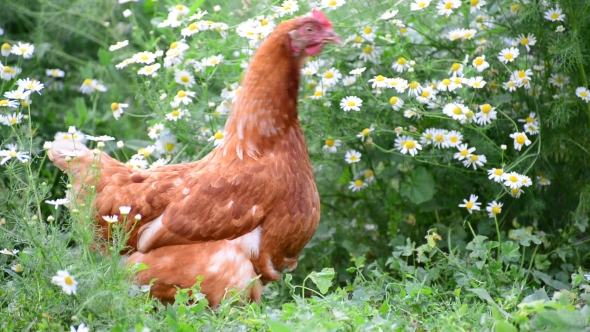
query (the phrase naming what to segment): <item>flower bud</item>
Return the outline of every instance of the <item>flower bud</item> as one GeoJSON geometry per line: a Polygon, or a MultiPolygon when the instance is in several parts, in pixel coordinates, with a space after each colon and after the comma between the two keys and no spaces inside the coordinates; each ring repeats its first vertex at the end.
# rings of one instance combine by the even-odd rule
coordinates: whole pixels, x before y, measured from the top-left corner
{"type": "Polygon", "coordinates": [[[47,217],[47,221],[50,222],[56,221],[55,220],[55,218],[51,215],[47,217]]]}
{"type": "Polygon", "coordinates": [[[118,148],[121,149],[124,147],[124,143],[123,141],[119,141],[116,143],[118,148]]]}

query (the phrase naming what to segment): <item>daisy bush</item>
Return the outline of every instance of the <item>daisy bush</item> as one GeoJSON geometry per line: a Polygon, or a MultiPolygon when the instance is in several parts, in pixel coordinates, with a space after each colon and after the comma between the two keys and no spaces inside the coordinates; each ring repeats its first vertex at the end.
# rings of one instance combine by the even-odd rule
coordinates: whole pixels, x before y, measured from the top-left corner
{"type": "MultiPolygon", "coordinates": [[[[581,1],[479,0],[424,0],[363,2],[354,0],[186,2],[144,0],[40,2],[39,7],[13,0],[0,4],[7,21],[0,21],[0,186],[0,266],[2,274],[0,313],[21,316],[1,328],[23,329],[31,323],[39,330],[137,329],[182,330],[195,325],[203,329],[303,330],[319,326],[330,329],[355,317],[355,330],[389,330],[418,323],[420,329],[441,328],[439,318],[422,313],[427,304],[438,301],[437,314],[458,313],[441,326],[469,327],[541,330],[555,322],[534,316],[546,306],[588,319],[587,309],[578,310],[587,299],[589,251],[584,234],[588,226],[590,159],[590,84],[588,79],[590,50],[590,4],[581,1]],[[240,81],[258,47],[280,22],[306,13],[313,8],[322,8],[345,41],[342,46],[326,46],[321,55],[307,59],[302,68],[299,110],[322,202],[322,219],[294,274],[264,291],[269,306],[233,309],[229,300],[217,313],[204,311],[198,288],[178,294],[179,305],[167,308],[147,297],[148,287],[138,288],[118,261],[125,237],[118,216],[102,216],[114,236],[113,243],[103,243],[106,257],[94,249],[91,197],[85,203],[72,198],[72,185],[48,162],[45,152],[54,140],[71,140],[108,153],[137,171],[199,159],[224,141],[224,124],[241,91],[240,81]],[[572,291],[549,296],[538,288],[572,291]],[[357,313],[358,301],[370,303],[366,313],[357,313]],[[39,311],[27,311],[31,301],[39,301],[39,311]],[[480,304],[471,313],[463,303],[480,304]],[[310,295],[327,302],[305,302],[310,295]],[[452,292],[457,304],[446,301],[452,292]],[[317,314],[329,310],[330,318],[317,314]]],[[[125,217],[132,207],[120,211],[125,217]]]]}

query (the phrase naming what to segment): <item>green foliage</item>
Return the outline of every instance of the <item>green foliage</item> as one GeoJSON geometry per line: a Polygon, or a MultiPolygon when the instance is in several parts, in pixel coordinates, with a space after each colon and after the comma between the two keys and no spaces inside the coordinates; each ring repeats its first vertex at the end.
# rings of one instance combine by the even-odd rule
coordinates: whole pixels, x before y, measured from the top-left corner
{"type": "MultiPolygon", "coordinates": [[[[322,203],[322,217],[319,228],[301,256],[297,270],[265,288],[262,303],[243,304],[240,295],[231,292],[218,309],[210,309],[198,281],[192,289],[179,290],[174,304],[163,304],[149,297],[149,286],[137,286],[133,274],[147,266],[124,267],[125,232],[114,223],[111,241],[97,243],[92,195],[66,208],[49,205],[43,201],[74,195],[68,179],[47,160],[42,145],[73,125],[88,135],[111,135],[124,142],[124,148],[107,141],[103,150],[134,168],[132,155],[150,165],[198,160],[212,150],[216,131],[222,134],[232,97],[239,93],[237,82],[259,41],[238,36],[235,29],[247,19],[278,23],[283,19],[272,15],[278,1],[227,1],[215,12],[217,2],[201,0],[187,3],[188,16],[207,10],[206,20],[227,23],[185,38],[188,48],[174,70],[166,67],[164,57],[156,57],[157,78],[136,73],[148,64],[130,63],[120,70],[115,67],[139,52],[168,52],[190,22],[176,28],[160,27],[175,2],[149,0],[120,4],[116,1],[12,0],[0,2],[2,43],[28,42],[36,46],[32,59],[14,55],[0,57],[2,73],[6,65],[23,70],[14,78],[0,80],[0,94],[18,89],[17,79],[36,78],[46,86],[16,108],[0,107],[1,118],[21,113],[18,123],[0,125],[0,158],[12,157],[0,169],[0,330],[61,331],[84,323],[92,330],[153,331],[366,331],[492,331],[590,331],[590,292],[588,222],[590,210],[590,130],[590,104],[575,94],[576,87],[589,87],[587,73],[590,69],[590,4],[584,1],[490,1],[473,14],[467,1],[447,17],[436,14],[436,1],[423,10],[411,11],[409,2],[351,0],[327,14],[346,43],[343,47],[327,46],[316,60],[317,74],[302,76],[299,110],[322,203]],[[483,76],[485,87],[438,91],[429,104],[396,89],[373,89],[371,80],[379,76],[403,78],[426,87],[452,77],[452,64],[460,64],[465,77],[483,76]],[[429,129],[459,132],[463,141],[487,159],[484,166],[465,166],[453,156],[457,148],[434,147],[436,138],[425,138],[429,129]],[[497,118],[485,125],[456,121],[441,112],[443,106],[459,102],[475,114],[487,103],[497,111],[497,118]],[[491,167],[529,177],[533,184],[521,193],[488,178],[491,167]],[[532,33],[537,39],[528,52],[523,44],[515,43],[521,54],[513,63],[498,60],[499,51],[511,45],[508,39],[532,33]],[[325,74],[334,67],[344,76],[361,67],[367,68],[349,84],[324,89],[325,74]],[[532,116],[540,133],[527,135],[532,143],[517,151],[509,135],[521,131],[532,116]],[[75,295],[67,295],[51,280],[61,270],[67,270],[79,284],[75,295]],[[514,71],[532,69],[531,88],[503,89],[514,71]],[[191,104],[177,107],[170,104],[180,89],[196,92],[191,104]],[[339,103],[349,95],[363,100],[360,111],[344,112],[339,103]],[[449,30],[476,28],[476,38],[449,40],[449,30]],[[542,17],[558,4],[566,17],[554,23],[542,17]],[[108,88],[102,93],[95,86],[88,95],[79,89],[94,79],[108,88]],[[503,202],[500,212],[489,217],[484,208],[491,201],[503,202]],[[192,87],[184,86],[176,76],[182,69],[196,81],[192,87]],[[351,149],[363,154],[359,163],[346,163],[344,155],[351,149]],[[480,73],[472,63],[481,54],[491,66],[480,73]],[[160,124],[166,129],[168,141],[151,135],[160,124]],[[47,76],[45,69],[64,69],[65,78],[47,76]],[[222,54],[223,62],[206,66],[200,61],[222,54]],[[131,45],[112,52],[108,46],[127,39],[131,45]],[[116,121],[113,103],[129,105],[116,121]],[[376,34],[373,42],[360,37],[367,26],[376,34]],[[390,66],[403,58],[408,66],[400,73],[390,66]],[[405,102],[400,111],[392,109],[392,96],[405,102]],[[389,9],[400,9],[395,18],[379,19],[389,9]],[[482,212],[472,207],[472,194],[478,196],[482,212]],[[187,111],[181,119],[169,120],[179,108],[187,111]],[[413,156],[409,140],[422,146],[413,156]],[[14,143],[21,156],[8,155],[14,143]],[[375,58],[361,57],[376,50],[375,58]],[[338,140],[333,153],[327,149],[338,140]]],[[[311,8],[307,2],[300,1],[299,15],[311,8]]],[[[87,142],[92,149],[100,143],[87,142]]]]}

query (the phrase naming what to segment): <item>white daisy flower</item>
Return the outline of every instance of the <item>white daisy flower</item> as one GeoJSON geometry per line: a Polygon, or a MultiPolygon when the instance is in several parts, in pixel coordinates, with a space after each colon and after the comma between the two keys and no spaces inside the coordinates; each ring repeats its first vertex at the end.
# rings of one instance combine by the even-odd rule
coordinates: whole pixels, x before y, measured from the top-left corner
{"type": "Polygon", "coordinates": [[[57,275],[52,278],[51,282],[56,285],[60,286],[67,295],[76,294],[78,282],[74,278],[74,277],[69,274],[67,270],[58,270],[57,275]]]}
{"type": "Polygon", "coordinates": [[[187,105],[191,103],[193,98],[195,97],[195,92],[182,90],[179,90],[174,98],[174,103],[177,104],[183,103],[181,104],[187,105]]]}
{"type": "Polygon", "coordinates": [[[464,199],[463,202],[463,204],[459,204],[459,207],[462,207],[467,209],[470,214],[472,214],[472,211],[475,210],[480,210],[480,205],[482,204],[477,202],[478,198],[479,197],[472,194],[471,194],[469,200],[464,199]]]}
{"type": "Polygon", "coordinates": [[[480,9],[487,4],[485,0],[470,0],[470,13],[472,14],[476,12],[476,11],[480,9]]]}
{"type": "Polygon", "coordinates": [[[359,98],[355,96],[347,96],[341,100],[340,105],[341,109],[346,112],[353,110],[358,112],[359,110],[360,112],[360,108],[362,105],[362,100],[359,98]]]}
{"type": "Polygon", "coordinates": [[[523,146],[528,146],[532,143],[531,142],[528,138],[524,132],[520,133],[516,132],[510,135],[510,137],[514,139],[514,148],[519,151],[520,151],[523,146]]]}
{"type": "Polygon", "coordinates": [[[515,172],[511,172],[509,173],[504,173],[502,180],[504,181],[504,185],[513,189],[519,188],[523,186],[522,179],[521,175],[515,172]]]}
{"type": "Polygon", "coordinates": [[[104,215],[106,216],[102,216],[102,219],[106,221],[107,223],[111,224],[117,222],[118,222],[118,215],[114,215],[110,216],[111,215],[104,215]]]}
{"type": "Polygon", "coordinates": [[[396,71],[400,73],[405,72],[403,71],[411,67],[409,63],[405,58],[401,57],[399,58],[398,58],[396,62],[393,63],[392,68],[396,71]]]}
{"type": "Polygon", "coordinates": [[[411,11],[423,10],[424,9],[430,5],[431,0],[414,0],[410,7],[411,11]]]}
{"type": "Polygon", "coordinates": [[[481,55],[481,56],[475,58],[472,62],[473,67],[475,67],[479,73],[486,69],[490,66],[488,62],[486,61],[485,60],[485,55],[481,55]]]}
{"type": "Polygon", "coordinates": [[[2,123],[7,126],[12,126],[18,124],[20,124],[24,116],[22,113],[8,113],[3,119],[2,123]]]}
{"type": "Polygon", "coordinates": [[[399,111],[402,107],[404,105],[404,101],[400,98],[396,96],[392,96],[389,101],[390,104],[394,110],[399,111]]]}
{"type": "Polygon", "coordinates": [[[476,76],[478,77],[469,78],[467,83],[470,87],[479,89],[484,87],[486,85],[486,81],[484,81],[482,76],[476,76]]]}
{"type": "Polygon", "coordinates": [[[472,154],[469,158],[465,158],[465,160],[463,160],[463,165],[468,168],[472,166],[474,170],[478,167],[483,167],[486,162],[487,162],[487,157],[486,159],[485,155],[480,155],[472,154]]]}
{"type": "Polygon", "coordinates": [[[583,87],[577,87],[575,91],[576,96],[577,96],[587,103],[590,102],[590,92],[587,88],[583,87]]]}
{"type": "Polygon", "coordinates": [[[480,110],[481,111],[475,114],[475,119],[474,121],[478,124],[482,126],[489,124],[491,124],[492,120],[498,119],[497,118],[497,112],[495,111],[495,107],[493,107],[489,104],[482,104],[484,105],[479,105],[480,110]]]}
{"type": "Polygon", "coordinates": [[[47,69],[46,71],[46,75],[52,77],[57,78],[61,78],[65,76],[65,72],[63,70],[55,68],[56,69],[47,69]]]}
{"type": "Polygon", "coordinates": [[[113,52],[112,51],[118,50],[129,45],[129,41],[128,40],[124,40],[116,43],[117,44],[111,45],[110,44],[109,51],[113,52]]]}
{"type": "Polygon", "coordinates": [[[331,139],[326,139],[323,148],[323,150],[326,150],[332,153],[337,152],[337,148],[340,146],[341,146],[341,140],[335,139],[329,138],[331,139]]]}
{"type": "Polygon", "coordinates": [[[322,84],[327,86],[331,86],[336,85],[339,81],[341,79],[342,75],[336,68],[330,68],[322,74],[322,84]]]}
{"type": "Polygon", "coordinates": [[[359,162],[361,159],[361,153],[355,150],[350,150],[346,152],[345,157],[345,161],[350,164],[359,162]]]}
{"type": "Polygon", "coordinates": [[[381,75],[378,75],[371,79],[367,82],[372,83],[372,88],[374,89],[379,88],[383,88],[387,87],[388,81],[387,83],[387,78],[381,75]]]}
{"type": "Polygon", "coordinates": [[[183,118],[184,116],[188,116],[189,114],[187,109],[175,109],[165,115],[165,116],[167,120],[172,121],[176,121],[183,118]]]}
{"type": "Polygon", "coordinates": [[[18,146],[14,144],[7,144],[7,150],[0,150],[0,157],[2,158],[0,162],[0,165],[3,165],[13,158],[14,158],[18,159],[21,163],[25,163],[29,161],[31,156],[27,153],[29,152],[18,151],[18,146]]]}
{"type": "Polygon", "coordinates": [[[368,128],[364,128],[360,133],[356,135],[356,137],[361,139],[361,141],[364,141],[364,138],[368,136],[373,130],[374,132],[374,126],[372,125],[368,128]]]}
{"type": "Polygon", "coordinates": [[[125,103],[121,103],[114,102],[111,104],[111,108],[114,117],[117,121],[123,113],[124,112],[124,108],[127,108],[129,105],[125,103]]]}
{"type": "Polygon", "coordinates": [[[519,51],[517,48],[511,47],[509,48],[505,48],[499,53],[498,60],[504,63],[513,62],[519,55],[519,51]]]}
{"type": "Polygon", "coordinates": [[[555,6],[557,7],[550,9],[544,13],[544,18],[553,22],[558,21],[563,21],[565,20],[565,16],[562,12],[561,8],[559,6],[555,6]]]}
{"type": "Polygon", "coordinates": [[[462,161],[462,160],[471,158],[472,154],[476,149],[475,147],[469,148],[467,144],[458,144],[457,148],[459,152],[458,152],[453,155],[453,158],[462,161]]]}
{"type": "Polygon", "coordinates": [[[28,59],[32,58],[35,48],[32,44],[19,42],[17,44],[12,46],[11,51],[12,54],[18,55],[22,55],[24,59],[28,59]]]}
{"type": "Polygon", "coordinates": [[[362,39],[371,43],[373,42],[376,36],[375,33],[376,28],[374,27],[366,26],[365,28],[361,30],[360,35],[362,39]]]}
{"type": "Polygon", "coordinates": [[[348,187],[351,191],[355,192],[360,191],[366,187],[368,185],[360,179],[357,179],[357,180],[349,182],[349,186],[348,187]]]}
{"type": "Polygon", "coordinates": [[[422,146],[415,140],[411,137],[407,136],[400,136],[395,139],[395,147],[403,154],[408,154],[408,152],[411,156],[415,156],[418,152],[418,150],[422,150],[422,146]]]}
{"type": "Polygon", "coordinates": [[[501,213],[501,209],[503,205],[504,204],[494,201],[491,202],[487,204],[486,210],[488,213],[489,218],[495,218],[495,216],[501,213]]]}
{"type": "Polygon", "coordinates": [[[534,35],[535,34],[529,33],[527,35],[521,34],[520,33],[517,37],[517,41],[527,49],[527,51],[530,51],[530,46],[534,46],[536,43],[536,39],[534,35]]]}
{"type": "Polygon", "coordinates": [[[224,142],[225,136],[225,134],[223,130],[217,130],[208,140],[208,141],[212,141],[214,142],[214,146],[216,147],[220,145],[224,142]]]}
{"type": "Polygon", "coordinates": [[[26,78],[28,79],[20,79],[16,82],[19,87],[28,90],[40,93],[40,91],[44,88],[44,84],[34,79],[26,78]]]}
{"type": "Polygon", "coordinates": [[[161,67],[162,66],[158,63],[156,63],[152,65],[145,66],[137,71],[138,74],[141,75],[154,77],[157,76],[157,72],[161,67]]]}
{"type": "Polygon", "coordinates": [[[321,9],[327,9],[328,11],[336,9],[344,5],[347,2],[344,0],[322,0],[319,7],[321,9]]]}
{"type": "Polygon", "coordinates": [[[174,75],[175,82],[188,88],[192,87],[195,83],[195,78],[193,74],[185,70],[176,70],[175,68],[174,75]]]}
{"type": "Polygon", "coordinates": [[[501,183],[503,182],[503,178],[504,172],[502,168],[493,168],[489,170],[487,170],[488,176],[489,179],[495,181],[493,182],[501,183]]]}
{"type": "Polygon", "coordinates": [[[362,75],[362,74],[366,69],[366,67],[360,67],[362,68],[358,68],[351,70],[349,74],[352,75],[362,75]]]}

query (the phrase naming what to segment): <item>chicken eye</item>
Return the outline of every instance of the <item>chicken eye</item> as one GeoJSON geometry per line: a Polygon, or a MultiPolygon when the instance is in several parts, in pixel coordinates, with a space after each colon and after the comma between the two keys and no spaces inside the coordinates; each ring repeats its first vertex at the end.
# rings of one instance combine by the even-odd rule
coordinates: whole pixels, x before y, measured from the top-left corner
{"type": "Polygon", "coordinates": [[[305,28],[305,30],[307,34],[311,34],[315,33],[315,29],[313,27],[309,26],[305,28]]]}

